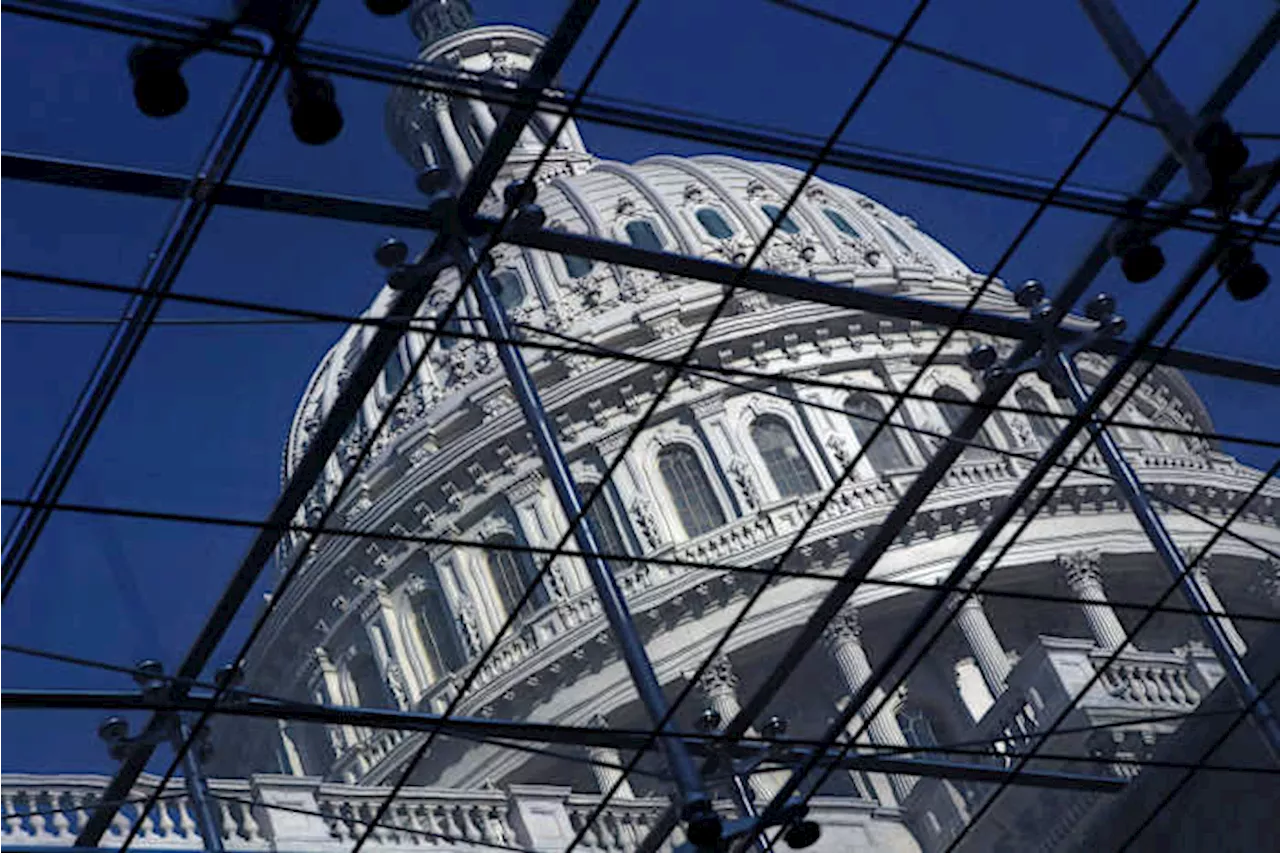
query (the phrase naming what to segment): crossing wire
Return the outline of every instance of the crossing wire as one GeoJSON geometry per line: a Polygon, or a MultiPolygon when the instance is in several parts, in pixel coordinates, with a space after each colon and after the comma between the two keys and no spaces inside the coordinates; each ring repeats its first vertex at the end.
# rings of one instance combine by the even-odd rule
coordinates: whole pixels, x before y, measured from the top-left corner
{"type": "MultiPolygon", "coordinates": [[[[218,639],[225,634],[231,616],[240,606],[269,553],[265,539],[260,536],[224,593],[184,664],[211,654],[218,639]]],[[[504,117],[480,161],[471,171],[470,179],[457,200],[457,211],[468,214],[478,208],[488,183],[494,179],[501,164],[495,162],[499,155],[504,158],[520,128],[535,109],[531,104],[514,108],[504,117]]],[[[339,431],[344,430],[354,416],[351,406],[339,413],[345,398],[353,398],[360,383],[357,377],[363,374],[369,382],[382,365],[372,366],[372,360],[379,351],[371,342],[347,386],[329,411],[304,460],[314,469],[309,488],[313,488],[328,454],[320,458],[321,448],[337,441],[339,431]]],[[[576,0],[528,74],[523,90],[547,86],[586,22],[580,10],[593,4],[584,0],[576,0]]],[[[407,379],[396,393],[352,465],[352,476],[342,479],[321,515],[321,522],[327,521],[348,487],[355,479],[354,474],[372,451],[374,439],[390,419],[395,408],[410,386],[407,379]]],[[[163,778],[166,785],[212,713],[213,705],[228,685],[219,688],[206,711],[199,716],[186,739],[179,744],[163,778]]],[[[236,667],[240,666],[253,642],[264,627],[279,600],[279,595],[263,608],[236,656],[236,667]]],[[[442,313],[439,321],[446,326],[460,304],[476,268],[472,267],[463,278],[457,291],[442,313]]],[[[297,576],[310,545],[300,551],[280,582],[280,592],[297,576]]],[[[420,288],[405,294],[392,310],[403,305],[407,314],[415,313],[423,295],[420,288]]],[[[295,489],[278,500],[271,517],[292,512],[284,502],[286,498],[299,504],[305,496],[295,489]]],[[[514,207],[508,207],[488,243],[493,244],[514,213],[514,207]]],[[[418,372],[435,338],[429,342],[409,375],[418,372]]],[[[385,352],[389,354],[390,344],[399,342],[396,336],[382,341],[385,352]]],[[[135,837],[139,827],[135,823],[121,850],[135,837]]],[[[298,484],[299,470],[294,470],[291,486],[298,484]]],[[[545,157],[550,147],[550,141],[540,156],[545,157]]]]}
{"type": "MultiPolygon", "coordinates": [[[[164,296],[167,301],[266,313],[299,322],[328,323],[376,328],[402,328],[446,338],[484,343],[499,343],[556,354],[589,356],[602,360],[614,360],[667,368],[678,362],[674,359],[607,347],[584,338],[527,323],[512,323],[522,331],[546,336],[574,345],[566,346],[519,338],[507,338],[460,328],[448,328],[429,318],[400,319],[380,316],[362,316],[190,293],[171,293],[164,296]]],[[[721,377],[736,376],[759,381],[864,393],[879,397],[900,397],[925,402],[933,402],[932,396],[918,392],[871,384],[866,385],[811,376],[776,373],[717,363],[693,361],[687,370],[718,382],[733,384],[721,377]]],[[[1150,422],[1132,421],[1111,414],[1105,424],[1141,432],[1268,448],[1280,448],[1280,440],[1150,422]]],[[[24,281],[106,292],[130,294],[140,291],[134,287],[17,269],[0,270],[0,277],[9,277],[24,281]]],[[[992,412],[1033,415],[1058,422],[1069,422],[1072,416],[1054,411],[1030,410],[1019,405],[1000,402],[989,406],[992,412]]],[[[891,422],[889,429],[925,432],[922,428],[891,422]]],[[[977,404],[967,399],[951,401],[962,407],[971,408],[977,404]]],[[[475,321],[470,315],[457,315],[459,319],[475,321]]],[[[801,399],[803,405],[816,405],[801,399]]],[[[986,449],[1005,451],[993,446],[986,449]]]]}
{"type": "MultiPolygon", "coordinates": [[[[1049,199],[1066,183],[1108,126],[1129,95],[1136,89],[1139,77],[1130,81],[1123,92],[1056,181],[1049,195],[1049,199]]],[[[1018,233],[966,305],[965,312],[971,311],[985,292],[1002,270],[1048,208],[1048,201],[1042,201],[1018,233]]],[[[724,648],[731,634],[745,619],[755,601],[763,595],[768,583],[767,579],[760,584],[753,596],[734,618],[711,652],[702,669],[724,648]]],[[[843,474],[841,481],[846,478],[901,407],[903,401],[899,398],[893,404],[883,420],[876,426],[843,474]]],[[[729,724],[726,730],[734,735],[741,735],[750,725],[754,706],[760,704],[759,699],[771,685],[766,684],[729,724]]],[[[945,331],[941,339],[906,385],[909,390],[914,388],[939,356],[955,331],[953,325],[945,331]]],[[[1190,2],[1144,64],[1143,73],[1151,66],[1178,31],[1199,0],[1190,0],[1190,2]]],[[[830,489],[790,542],[789,548],[795,548],[836,492],[830,489]]],[[[767,826],[769,820],[775,818],[785,798],[786,785],[783,791],[776,795],[757,821],[760,826],[767,826]]],[[[948,440],[925,472],[935,467],[953,443],[948,440]]],[[[684,687],[682,698],[694,687],[701,670],[684,687]]],[[[965,424],[981,413],[984,420],[987,412],[970,412],[965,424]]],[[[840,590],[840,598],[845,601],[853,592],[840,590]]],[[[798,646],[793,644],[786,654],[791,655],[798,646]]],[[[904,498],[894,512],[903,509],[904,498]]],[[[783,673],[777,680],[783,680],[787,677],[783,673]]],[[[816,620],[811,620],[810,625],[816,624],[816,620]]],[[[860,578],[854,580],[855,587],[860,578]]],[[[830,595],[828,601],[835,600],[830,595]]]]}
{"type": "MultiPolygon", "coordinates": [[[[966,575],[995,537],[996,533],[1012,519],[1022,506],[1021,493],[1030,493],[1043,473],[1047,473],[1048,467],[1042,464],[1033,471],[1010,499],[999,516],[988,525],[988,531],[974,543],[961,559],[952,573],[961,576],[966,575]]],[[[1060,487],[1069,473],[1088,451],[1094,442],[1092,435],[1052,486],[1043,492],[1032,509],[1026,512],[1020,525],[974,582],[970,584],[972,591],[980,586],[984,579],[991,575],[1019,537],[1047,502],[1049,497],[1060,487]]],[[[1203,275],[1221,244],[1217,244],[1203,252],[1194,269],[1184,280],[1183,285],[1168,298],[1160,314],[1148,323],[1153,338],[1156,328],[1163,324],[1203,275]]],[[[1161,349],[1172,346],[1187,329],[1223,284],[1224,279],[1220,276],[1182,321],[1161,349]]],[[[1246,510],[1253,499],[1269,480],[1269,476],[1260,479],[1251,492],[1239,503],[1226,523],[1210,537],[1210,544],[1201,549],[1192,562],[1198,561],[1231,525],[1232,521],[1246,510]]],[[[896,657],[903,653],[914,637],[926,627],[925,620],[918,619],[889,656],[890,663],[884,663],[873,672],[872,682],[878,684],[891,666],[896,665],[896,657]]],[[[921,662],[928,651],[937,641],[955,614],[954,608],[932,634],[895,682],[901,685],[913,669],[921,662]]],[[[1046,459],[1066,450],[1075,434],[1082,428],[1086,418],[1094,416],[1091,409],[1079,413],[1064,435],[1055,442],[1058,446],[1047,451],[1046,459]]],[[[1116,368],[1123,366],[1126,371],[1135,359],[1131,358],[1113,367],[1106,380],[1092,392],[1093,409],[1098,408],[1109,391],[1102,390],[1109,380],[1113,388],[1119,381],[1116,368]]],[[[994,796],[977,814],[973,815],[952,844],[953,849],[985,811],[994,796]]],[[[1145,375],[1133,384],[1117,404],[1117,408],[1123,405],[1145,379],[1145,375]]],[[[1092,685],[1124,646],[1122,645],[1095,674],[1088,684],[1092,685]]],[[[829,774],[824,773],[805,797],[812,796],[829,774]]],[[[874,717],[874,712],[860,723],[854,737],[866,730],[866,720],[874,717]]],[[[865,697],[855,697],[855,701],[849,704],[860,707],[865,701],[865,697]]],[[[1082,691],[1073,698],[1068,710],[1084,695],[1082,691]]],[[[1267,219],[1274,219],[1280,210],[1278,205],[1267,219]]],[[[875,713],[884,708],[886,699],[878,703],[875,713]]],[[[1145,369],[1148,376],[1158,359],[1145,369]]],[[[1167,592],[1157,603],[1161,603],[1169,597],[1167,592]]],[[[1142,624],[1154,614],[1148,611],[1142,624]]],[[[859,689],[859,694],[866,693],[868,697],[871,691],[859,689]]],[[[1065,712],[1056,719],[1060,723],[1065,717],[1065,712]]],[[[965,593],[963,599],[975,594],[971,591],[965,593]]],[[[833,726],[833,736],[840,736],[833,726]]]]}

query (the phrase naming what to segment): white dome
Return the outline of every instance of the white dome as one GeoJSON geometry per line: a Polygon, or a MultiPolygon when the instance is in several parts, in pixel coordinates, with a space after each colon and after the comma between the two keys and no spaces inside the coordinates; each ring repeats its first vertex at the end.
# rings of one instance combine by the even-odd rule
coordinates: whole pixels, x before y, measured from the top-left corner
{"type": "MultiPolygon", "coordinates": [[[[769,226],[769,210],[780,208],[804,176],[795,168],[719,155],[680,157],[662,155],[647,158],[633,165],[599,160],[585,173],[553,178],[540,187],[539,202],[547,214],[547,227],[624,243],[656,237],[665,251],[741,264],[749,257],[769,226]]],[[[939,287],[968,293],[974,274],[956,256],[906,218],[858,192],[816,178],[810,181],[756,265],[764,269],[857,286],[906,286],[935,292],[939,287]]],[[[656,273],[576,260],[572,270],[561,257],[507,246],[494,251],[495,272],[516,274],[525,295],[510,311],[514,319],[573,337],[596,340],[616,335],[662,307],[688,302],[693,291],[719,292],[719,286],[687,281],[665,281],[656,273]]],[[[282,472],[287,478],[324,411],[332,404],[342,379],[372,329],[356,327],[348,331],[323,360],[305,392],[290,434],[282,472]]],[[[445,273],[421,315],[428,319],[447,302],[457,280],[453,272],[445,273]]],[[[453,385],[447,367],[423,379],[441,384],[441,403],[453,385]]],[[[394,293],[384,287],[365,316],[380,316],[394,293]]],[[[365,411],[371,419],[378,409],[373,399],[365,411]]],[[[431,412],[421,411],[412,417],[433,417],[431,412]]]]}

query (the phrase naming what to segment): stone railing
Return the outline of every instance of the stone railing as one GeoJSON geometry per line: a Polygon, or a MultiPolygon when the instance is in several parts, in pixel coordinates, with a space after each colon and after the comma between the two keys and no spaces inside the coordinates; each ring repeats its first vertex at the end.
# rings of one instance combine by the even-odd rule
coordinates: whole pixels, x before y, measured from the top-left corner
{"type": "MultiPolygon", "coordinates": [[[[381,849],[560,850],[585,826],[599,801],[599,794],[575,794],[563,787],[513,785],[507,790],[458,790],[406,787],[399,792],[391,808],[365,843],[381,849]]],[[[323,783],[316,778],[258,775],[246,780],[212,779],[209,784],[226,849],[246,851],[346,851],[363,835],[389,788],[323,783]]],[[[107,776],[6,774],[2,779],[3,845],[70,847],[109,783],[107,776]]],[[[159,806],[144,816],[139,814],[142,803],[160,780],[144,775],[102,840],[102,847],[119,846],[137,820],[142,824],[131,846],[143,849],[204,849],[181,779],[174,780],[159,806]]],[[[616,799],[585,830],[582,849],[597,851],[632,850],[667,806],[666,799],[616,799]]]]}
{"type": "MultiPolygon", "coordinates": [[[[1137,771],[1131,762],[1151,751],[1157,740],[1177,729],[1177,720],[1168,717],[1193,711],[1222,676],[1222,669],[1210,651],[1196,644],[1173,652],[1153,652],[1127,648],[1104,669],[1108,655],[1088,640],[1042,636],[1022,656],[1009,675],[1006,689],[970,732],[960,735],[960,742],[990,744],[991,754],[973,759],[1007,767],[1016,764],[1018,755],[1033,748],[1092,760],[1061,762],[1062,770],[1129,777],[1137,771]],[[1065,732],[1040,745],[1040,737],[1078,694],[1084,693],[1059,726],[1065,732]]],[[[998,849],[1001,840],[992,835],[1023,824],[1013,817],[1037,814],[1056,815],[1054,822],[1040,824],[1037,837],[1016,838],[1017,849],[1038,850],[1049,833],[1071,831],[1059,818],[1074,808],[1070,823],[1085,820],[1087,810],[1106,796],[1013,787],[1001,797],[996,810],[1010,818],[984,822],[967,835],[964,850],[998,849]]],[[[995,790],[993,785],[923,779],[913,790],[906,805],[927,853],[946,848],[968,821],[971,813],[995,790]]],[[[1054,762],[1043,758],[1035,766],[1047,770],[1054,762]]]]}

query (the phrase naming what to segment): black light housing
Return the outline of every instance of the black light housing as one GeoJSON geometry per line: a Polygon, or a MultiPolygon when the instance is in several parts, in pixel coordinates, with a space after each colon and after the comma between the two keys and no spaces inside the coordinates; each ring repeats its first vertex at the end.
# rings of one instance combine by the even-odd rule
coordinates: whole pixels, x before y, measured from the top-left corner
{"type": "Polygon", "coordinates": [[[1239,135],[1233,131],[1229,124],[1222,120],[1216,120],[1208,123],[1198,131],[1193,141],[1194,146],[1204,157],[1205,165],[1214,181],[1221,181],[1234,175],[1247,164],[1249,156],[1248,148],[1239,135]]]}
{"type": "Polygon", "coordinates": [[[817,822],[810,820],[799,820],[789,825],[784,832],[783,839],[791,849],[804,849],[812,846],[818,841],[821,835],[821,828],[817,822]]]}
{"type": "Polygon", "coordinates": [[[1133,283],[1144,283],[1156,277],[1163,269],[1165,265],[1165,258],[1161,248],[1153,243],[1144,241],[1129,246],[1120,255],[1121,269],[1126,279],[1133,283]]]}
{"type": "Polygon", "coordinates": [[[368,11],[377,16],[386,17],[397,15],[407,10],[411,4],[411,0],[365,0],[365,4],[368,11]]]}
{"type": "Polygon", "coordinates": [[[184,56],[174,48],[152,43],[137,46],[129,53],[128,66],[133,82],[133,92],[136,105],[144,115],[154,118],[162,118],[174,115],[181,111],[189,101],[189,91],[181,72],[184,56]]]}
{"type": "Polygon", "coordinates": [[[1231,296],[1238,301],[1248,301],[1257,297],[1270,285],[1270,275],[1262,265],[1256,262],[1252,249],[1242,244],[1235,244],[1226,248],[1215,263],[1219,273],[1226,278],[1226,286],[1231,296]]]}
{"type": "Polygon", "coordinates": [[[686,836],[691,845],[700,850],[714,850],[720,842],[723,832],[723,825],[720,817],[712,813],[703,813],[690,818],[686,826],[686,836]]]}
{"type": "Polygon", "coordinates": [[[295,73],[291,79],[287,95],[287,100],[291,113],[291,125],[296,137],[306,145],[323,145],[333,140],[343,129],[343,118],[337,105],[334,84],[326,77],[308,73],[295,73]]]}

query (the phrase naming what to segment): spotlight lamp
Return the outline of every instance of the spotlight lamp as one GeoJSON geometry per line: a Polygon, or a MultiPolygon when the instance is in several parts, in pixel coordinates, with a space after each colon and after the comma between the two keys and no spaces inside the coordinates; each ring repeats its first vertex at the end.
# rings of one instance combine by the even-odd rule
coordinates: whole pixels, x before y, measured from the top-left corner
{"type": "Polygon", "coordinates": [[[777,715],[773,715],[767,720],[763,724],[761,728],[761,735],[768,740],[775,740],[780,738],[785,735],[788,729],[788,723],[786,719],[777,715]]]}
{"type": "Polygon", "coordinates": [[[1029,309],[1037,305],[1044,300],[1046,291],[1042,283],[1037,280],[1031,279],[1019,286],[1015,293],[1015,302],[1022,307],[1029,309]]]}
{"type": "Polygon", "coordinates": [[[691,816],[686,824],[686,836],[690,844],[699,851],[713,851],[718,849],[724,830],[723,824],[719,816],[708,810],[691,816]]]}
{"type": "Polygon", "coordinates": [[[434,196],[449,190],[451,183],[451,177],[449,172],[443,167],[432,165],[423,169],[416,177],[416,187],[423,195],[434,196]]]}
{"type": "Polygon", "coordinates": [[[380,243],[374,252],[374,261],[384,269],[393,269],[404,264],[408,256],[408,246],[404,241],[396,237],[389,237],[380,243]]]}
{"type": "Polygon", "coordinates": [[[365,5],[369,12],[380,17],[388,17],[400,14],[407,10],[411,4],[410,0],[365,0],[365,5]]]}
{"type": "Polygon", "coordinates": [[[1203,156],[1205,167],[1216,184],[1231,178],[1247,164],[1249,156],[1248,148],[1241,138],[1225,120],[1217,119],[1207,123],[1198,131],[1193,139],[1193,147],[1203,156]]]}
{"type": "Polygon", "coordinates": [[[998,353],[994,346],[987,344],[978,344],[969,353],[967,357],[968,362],[971,368],[975,370],[986,370],[994,365],[998,359],[998,353]]]}
{"type": "Polygon", "coordinates": [[[787,845],[793,849],[804,849],[812,846],[818,841],[821,835],[821,828],[816,821],[801,819],[793,822],[784,830],[783,839],[787,845]]]}
{"type": "Polygon", "coordinates": [[[100,738],[107,746],[110,757],[115,760],[122,760],[128,755],[131,745],[129,734],[129,727],[126,720],[118,716],[109,716],[102,721],[98,728],[98,734],[100,738]]]}
{"type": "Polygon", "coordinates": [[[1084,314],[1091,320],[1101,323],[1113,315],[1116,308],[1116,301],[1110,294],[1102,293],[1092,298],[1086,305],[1084,314]]]}
{"type": "Polygon", "coordinates": [[[133,83],[133,91],[135,102],[140,112],[149,117],[162,118],[177,114],[185,107],[189,98],[189,91],[181,72],[181,66],[185,56],[176,48],[154,43],[147,43],[133,48],[128,57],[128,67],[133,83]]]}
{"type": "Polygon", "coordinates": [[[1228,291],[1236,301],[1249,301],[1260,295],[1269,286],[1270,276],[1266,269],[1256,261],[1252,249],[1242,244],[1234,244],[1227,247],[1217,259],[1216,266],[1219,273],[1225,278],[1228,291]]]}
{"type": "Polygon", "coordinates": [[[333,140],[343,129],[343,117],[337,105],[334,85],[327,77],[307,72],[295,72],[292,76],[287,94],[287,100],[291,113],[291,125],[297,139],[307,145],[323,145],[333,140]]]}
{"type": "Polygon", "coordinates": [[[1131,227],[1115,232],[1109,241],[1109,248],[1113,256],[1119,258],[1123,275],[1130,283],[1144,283],[1156,277],[1165,267],[1165,257],[1160,247],[1152,242],[1149,235],[1131,227]]]}
{"type": "Polygon", "coordinates": [[[699,731],[706,733],[710,733],[719,730],[722,720],[721,715],[713,708],[705,708],[699,715],[695,724],[699,731]]]}

